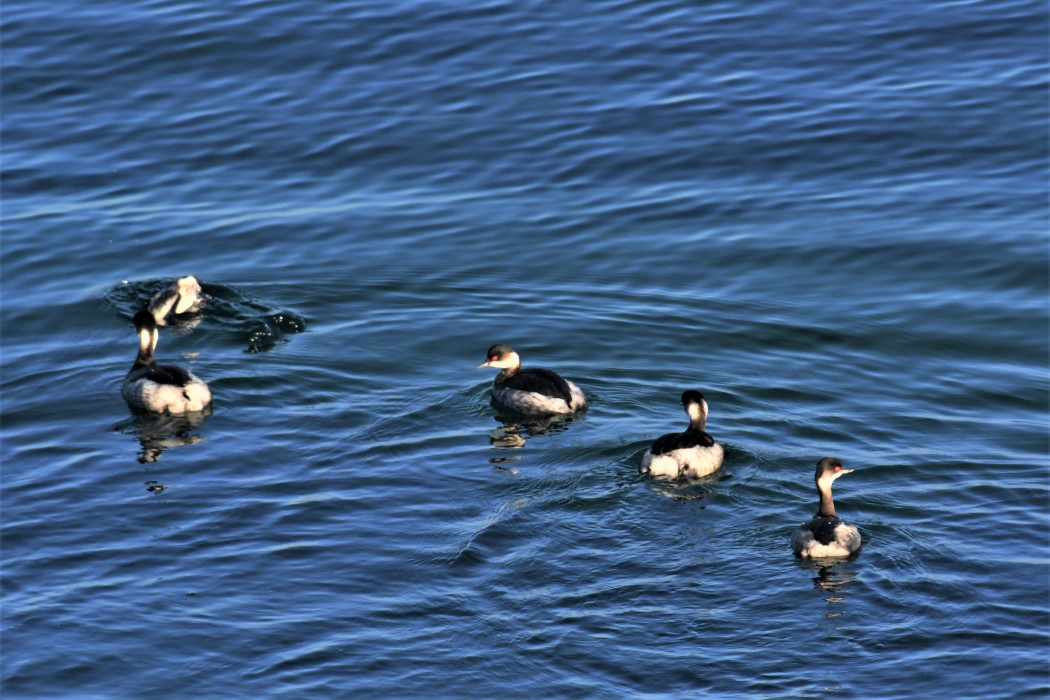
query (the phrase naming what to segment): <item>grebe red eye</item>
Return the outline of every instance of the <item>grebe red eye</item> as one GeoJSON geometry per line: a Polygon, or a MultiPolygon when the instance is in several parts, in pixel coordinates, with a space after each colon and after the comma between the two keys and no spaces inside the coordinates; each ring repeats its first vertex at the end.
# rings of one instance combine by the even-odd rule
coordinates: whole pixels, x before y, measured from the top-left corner
{"type": "Polygon", "coordinates": [[[842,466],[841,465],[837,465],[834,467],[834,471],[837,472],[838,472],[842,470],[842,466]]]}
{"type": "Polygon", "coordinates": [[[490,361],[494,361],[498,360],[498,356],[496,355],[495,355],[490,358],[490,361]]]}

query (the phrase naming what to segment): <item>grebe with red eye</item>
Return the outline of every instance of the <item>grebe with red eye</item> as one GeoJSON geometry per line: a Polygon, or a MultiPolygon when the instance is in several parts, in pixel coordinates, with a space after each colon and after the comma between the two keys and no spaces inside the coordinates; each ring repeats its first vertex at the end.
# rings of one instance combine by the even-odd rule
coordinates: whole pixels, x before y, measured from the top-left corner
{"type": "Polygon", "coordinates": [[[832,497],[832,483],[840,476],[853,472],[853,469],[844,469],[840,460],[833,457],[825,457],[816,464],[815,480],[820,499],[820,506],[816,515],[809,521],[801,525],[792,535],[791,544],[795,554],[802,557],[820,558],[825,557],[843,557],[851,555],[861,548],[861,536],[857,527],[842,520],[837,516],[832,497]]]}
{"type": "Polygon", "coordinates": [[[496,401],[511,409],[524,414],[542,415],[575,413],[587,407],[585,395],[576,385],[550,370],[539,368],[521,368],[520,355],[511,347],[504,344],[496,344],[489,348],[487,355],[488,359],[476,367],[494,367],[502,370],[494,379],[492,393],[496,401]]]}
{"type": "Polygon", "coordinates": [[[656,476],[674,478],[686,476],[697,478],[708,475],[717,470],[723,463],[724,449],[705,431],[708,408],[705,398],[698,390],[688,390],[682,394],[681,401],[690,419],[689,427],[683,432],[666,434],[657,439],[643,457],[639,471],[656,476]]]}

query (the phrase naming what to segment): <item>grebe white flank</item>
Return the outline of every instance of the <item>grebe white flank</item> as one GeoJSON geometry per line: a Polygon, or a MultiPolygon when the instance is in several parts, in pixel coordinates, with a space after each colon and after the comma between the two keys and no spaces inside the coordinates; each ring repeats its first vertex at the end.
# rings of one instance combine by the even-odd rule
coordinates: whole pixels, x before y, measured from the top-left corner
{"type": "Polygon", "coordinates": [[[158,336],[157,324],[153,315],[148,309],[137,312],[133,320],[140,342],[137,359],[122,383],[122,395],[132,408],[155,412],[182,413],[203,410],[211,401],[211,392],[203,381],[187,370],[180,367],[156,365],[154,357],[158,336]]]}
{"type": "Polygon", "coordinates": [[[861,536],[858,528],[843,521],[836,514],[832,496],[832,484],[837,478],[854,470],[844,469],[840,460],[833,457],[825,457],[816,464],[815,480],[820,499],[820,506],[816,515],[809,521],[801,525],[792,535],[791,544],[794,552],[797,556],[814,558],[829,557],[843,557],[851,555],[861,548],[861,536]]]}
{"type": "Polygon", "coordinates": [[[662,477],[677,478],[684,476],[699,477],[711,474],[723,464],[724,450],[705,430],[708,408],[706,401],[701,393],[695,390],[687,390],[682,394],[681,401],[690,419],[689,427],[683,432],[666,434],[657,439],[643,457],[640,466],[640,472],[662,477]]]}
{"type": "Polygon", "coordinates": [[[574,384],[550,370],[539,368],[521,368],[519,354],[508,345],[497,344],[488,349],[487,360],[476,367],[496,367],[502,370],[494,379],[493,396],[500,403],[520,413],[538,415],[572,413],[579,411],[586,407],[586,399],[583,392],[574,384]]]}

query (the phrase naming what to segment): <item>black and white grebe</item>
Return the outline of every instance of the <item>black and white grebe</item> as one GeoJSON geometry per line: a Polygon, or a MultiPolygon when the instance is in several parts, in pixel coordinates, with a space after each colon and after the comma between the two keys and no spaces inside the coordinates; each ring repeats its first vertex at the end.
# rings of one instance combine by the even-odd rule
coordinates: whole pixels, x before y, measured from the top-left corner
{"type": "Polygon", "coordinates": [[[576,385],[550,370],[539,368],[521,368],[519,354],[508,345],[497,344],[488,349],[487,360],[477,367],[494,367],[502,370],[495,378],[493,385],[493,397],[500,403],[520,413],[538,415],[575,413],[586,407],[586,396],[576,385]]]}
{"type": "Polygon", "coordinates": [[[158,336],[157,324],[153,315],[149,310],[142,310],[135,315],[133,322],[139,337],[139,351],[135,362],[122,383],[122,395],[132,408],[159,413],[180,413],[200,411],[211,403],[211,394],[207,384],[187,370],[180,367],[156,365],[154,357],[158,336]]]}
{"type": "Polygon", "coordinates": [[[840,476],[851,473],[854,469],[844,469],[840,460],[833,457],[825,457],[816,464],[815,480],[820,499],[820,506],[816,515],[809,521],[801,525],[792,535],[791,544],[795,554],[802,557],[820,558],[825,557],[843,557],[851,555],[861,548],[861,536],[857,527],[843,521],[837,516],[832,497],[832,483],[840,476]]]}
{"type": "Polygon", "coordinates": [[[190,275],[178,279],[170,285],[156,293],[150,300],[148,307],[158,325],[163,326],[176,320],[175,317],[198,312],[203,304],[202,290],[198,281],[194,276],[190,275]]]}
{"type": "Polygon", "coordinates": [[[675,478],[686,476],[699,477],[711,474],[723,464],[724,450],[705,430],[708,408],[706,401],[700,391],[688,390],[682,394],[681,401],[691,422],[684,432],[666,434],[657,439],[641,459],[640,472],[656,476],[675,478]]]}

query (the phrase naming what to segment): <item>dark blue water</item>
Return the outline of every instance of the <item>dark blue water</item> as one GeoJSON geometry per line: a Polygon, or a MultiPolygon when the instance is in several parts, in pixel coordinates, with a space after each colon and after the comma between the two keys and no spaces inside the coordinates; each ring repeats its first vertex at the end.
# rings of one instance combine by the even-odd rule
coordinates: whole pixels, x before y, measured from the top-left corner
{"type": "Polygon", "coordinates": [[[1034,2],[657,3],[11,2],[2,11],[2,606],[3,697],[845,697],[1044,698],[1050,691],[1050,484],[1048,249],[1048,7],[1034,2]],[[216,395],[212,415],[188,419],[134,417],[118,390],[137,348],[129,317],[152,292],[180,275],[196,274],[211,298],[199,325],[162,329],[158,358],[192,368],[216,395]],[[492,371],[473,369],[493,342],[513,343],[527,364],[558,369],[587,391],[592,406],[581,418],[538,424],[504,414],[489,402],[492,371]],[[711,405],[708,429],[727,449],[725,469],[701,482],[659,482],[638,476],[637,460],[656,436],[685,426],[678,395],[698,387],[711,405]],[[861,528],[865,545],[858,558],[819,565],[793,559],[790,532],[816,509],[812,465],[830,453],[858,471],[836,483],[838,512],[861,528]]]}

